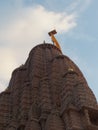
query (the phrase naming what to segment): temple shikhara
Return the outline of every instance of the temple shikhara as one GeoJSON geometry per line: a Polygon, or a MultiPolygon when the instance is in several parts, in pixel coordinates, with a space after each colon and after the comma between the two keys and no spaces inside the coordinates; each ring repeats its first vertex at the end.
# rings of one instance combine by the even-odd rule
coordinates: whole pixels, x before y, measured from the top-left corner
{"type": "Polygon", "coordinates": [[[5,91],[0,94],[0,130],[98,130],[98,106],[97,101],[92,91],[89,87],[85,78],[80,70],[74,62],[67,56],[62,54],[61,50],[54,36],[55,32],[49,33],[52,38],[54,45],[49,43],[40,44],[33,48],[29,54],[28,58],[24,65],[21,66],[13,71],[11,79],[9,85],[5,91]]]}

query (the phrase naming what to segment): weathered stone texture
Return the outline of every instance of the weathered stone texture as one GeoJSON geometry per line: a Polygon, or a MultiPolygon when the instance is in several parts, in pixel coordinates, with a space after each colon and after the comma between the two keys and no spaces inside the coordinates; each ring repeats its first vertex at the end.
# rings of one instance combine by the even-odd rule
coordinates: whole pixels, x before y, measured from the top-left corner
{"type": "Polygon", "coordinates": [[[83,75],[77,66],[66,56],[62,54],[60,50],[53,45],[49,44],[41,44],[32,49],[26,62],[26,63],[15,70],[14,71],[8,87],[5,91],[0,94],[0,130],[98,130],[98,105],[95,97],[93,93],[89,87],[83,75]]]}

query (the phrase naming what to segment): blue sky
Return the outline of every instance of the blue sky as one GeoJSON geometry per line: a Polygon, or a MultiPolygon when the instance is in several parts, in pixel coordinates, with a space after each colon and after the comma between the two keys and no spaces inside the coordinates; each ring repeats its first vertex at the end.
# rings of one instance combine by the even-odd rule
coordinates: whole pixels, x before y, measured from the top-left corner
{"type": "Polygon", "coordinates": [[[98,50],[97,52],[98,44],[98,9],[97,4],[98,6],[98,0],[59,0],[22,0],[0,0],[0,57],[1,61],[0,70],[0,91],[3,91],[8,85],[11,75],[11,74],[14,69],[22,64],[24,64],[28,56],[29,51],[36,45],[43,42],[44,40],[47,42],[51,42],[50,38],[47,33],[53,29],[56,29],[58,33],[56,36],[61,46],[63,53],[68,56],[77,64],[84,75],[88,83],[88,84],[93,91],[97,98],[98,100],[98,80],[97,76],[98,72],[98,50]]]}

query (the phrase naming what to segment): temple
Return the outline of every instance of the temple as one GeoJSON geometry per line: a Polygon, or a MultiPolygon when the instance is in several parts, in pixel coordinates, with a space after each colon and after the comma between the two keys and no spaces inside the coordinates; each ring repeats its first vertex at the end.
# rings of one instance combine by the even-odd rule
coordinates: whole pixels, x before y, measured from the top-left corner
{"type": "Polygon", "coordinates": [[[98,130],[98,106],[97,101],[92,91],[89,87],[85,78],[80,70],[74,62],[68,57],[62,54],[61,50],[54,45],[47,43],[43,44],[40,44],[33,48],[29,54],[29,56],[25,64],[14,70],[8,87],[5,91],[0,94],[0,130],[98,130]]]}

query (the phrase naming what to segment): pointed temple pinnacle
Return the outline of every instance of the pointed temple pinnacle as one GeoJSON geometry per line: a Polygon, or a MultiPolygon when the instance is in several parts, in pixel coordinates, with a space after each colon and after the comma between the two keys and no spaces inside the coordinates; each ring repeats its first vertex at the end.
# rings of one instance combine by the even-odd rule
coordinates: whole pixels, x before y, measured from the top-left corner
{"type": "Polygon", "coordinates": [[[56,34],[56,30],[54,30],[48,34],[53,37],[51,38],[55,44],[55,46],[47,43],[38,45],[32,49],[27,60],[26,60],[25,64],[19,67],[13,71],[11,79],[7,88],[4,92],[0,93],[0,130],[98,130],[98,103],[94,94],[89,87],[85,78],[82,73],[78,67],[70,58],[65,55],[62,55],[57,42],[54,37],[54,34],[56,34]]]}
{"type": "Polygon", "coordinates": [[[61,50],[61,48],[58,42],[54,36],[57,32],[56,30],[53,30],[48,33],[51,38],[51,39],[55,46],[61,50]]]}

